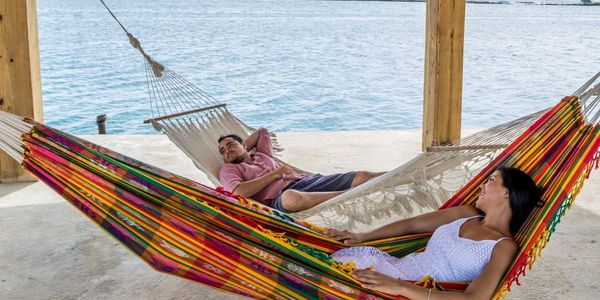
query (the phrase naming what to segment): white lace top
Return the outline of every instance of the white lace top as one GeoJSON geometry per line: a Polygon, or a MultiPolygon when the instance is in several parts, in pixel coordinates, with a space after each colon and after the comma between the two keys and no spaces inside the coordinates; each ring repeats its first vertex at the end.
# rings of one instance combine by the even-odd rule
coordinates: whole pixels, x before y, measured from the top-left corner
{"type": "Polygon", "coordinates": [[[479,275],[490,260],[493,248],[500,241],[509,237],[504,237],[497,240],[485,240],[477,241],[460,237],[459,234],[460,228],[467,220],[482,216],[466,217],[441,226],[436,229],[423,252],[410,254],[402,258],[395,257],[373,247],[352,247],[340,250],[330,256],[335,260],[341,262],[348,262],[353,261],[359,269],[373,267],[377,271],[393,277],[405,280],[418,280],[429,274],[438,281],[471,281],[479,275]]]}

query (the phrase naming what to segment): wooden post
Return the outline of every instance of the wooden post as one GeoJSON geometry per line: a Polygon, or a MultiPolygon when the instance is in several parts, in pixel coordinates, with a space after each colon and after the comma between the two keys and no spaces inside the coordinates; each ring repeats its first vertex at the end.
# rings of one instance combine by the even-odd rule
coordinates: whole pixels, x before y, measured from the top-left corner
{"type": "Polygon", "coordinates": [[[465,0],[427,0],[426,21],[425,63],[422,148],[430,146],[435,139],[442,143],[460,138],[461,126],[462,92],[463,62],[465,12],[466,7],[465,0]]]}
{"type": "MultiPolygon", "coordinates": [[[[31,117],[38,121],[42,121],[42,104],[40,72],[36,4],[36,0],[1,0],[0,5],[0,109],[23,116],[31,117]]],[[[19,164],[0,150],[0,182],[30,181],[34,178],[23,171],[19,164]]]]}
{"type": "Polygon", "coordinates": [[[107,118],[106,114],[102,114],[97,116],[96,120],[98,128],[98,133],[101,134],[106,134],[106,122],[107,118]]]}

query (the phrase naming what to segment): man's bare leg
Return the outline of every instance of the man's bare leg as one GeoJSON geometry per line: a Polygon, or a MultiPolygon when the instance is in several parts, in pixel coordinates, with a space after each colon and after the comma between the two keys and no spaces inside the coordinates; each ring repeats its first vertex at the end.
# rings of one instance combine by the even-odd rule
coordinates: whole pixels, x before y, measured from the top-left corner
{"type": "Polygon", "coordinates": [[[308,209],[321,203],[345,192],[346,191],[332,192],[304,192],[290,189],[284,192],[281,197],[281,203],[284,209],[291,212],[296,212],[308,209]]]}
{"type": "Polygon", "coordinates": [[[387,172],[375,172],[361,171],[357,171],[355,176],[351,184],[351,187],[355,187],[374,178],[383,174],[387,172]]]}
{"type": "MultiPolygon", "coordinates": [[[[281,199],[283,208],[291,212],[296,212],[308,209],[341,194],[346,191],[326,192],[304,192],[291,189],[286,191],[282,194],[281,199]]],[[[372,179],[385,173],[386,172],[377,172],[357,171],[350,187],[354,187],[372,179]]]]}

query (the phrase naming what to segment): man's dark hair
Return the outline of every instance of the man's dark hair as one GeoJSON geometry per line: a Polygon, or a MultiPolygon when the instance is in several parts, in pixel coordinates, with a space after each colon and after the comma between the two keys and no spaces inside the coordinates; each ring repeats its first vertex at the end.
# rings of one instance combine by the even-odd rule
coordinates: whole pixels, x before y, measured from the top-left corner
{"type": "Polygon", "coordinates": [[[243,143],[243,139],[239,136],[235,134],[230,134],[228,135],[227,135],[219,137],[218,142],[219,143],[223,140],[227,138],[231,138],[240,143],[243,143]]]}

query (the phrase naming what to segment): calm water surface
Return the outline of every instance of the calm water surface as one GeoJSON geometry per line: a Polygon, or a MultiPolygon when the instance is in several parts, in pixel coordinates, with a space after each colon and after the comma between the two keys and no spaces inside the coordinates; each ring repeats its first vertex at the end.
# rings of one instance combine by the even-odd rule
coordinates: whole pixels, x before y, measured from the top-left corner
{"type": "MultiPolygon", "coordinates": [[[[108,4],[131,32],[138,37],[149,54],[220,101],[228,104],[229,109],[250,125],[267,127],[277,131],[406,129],[421,127],[425,14],[425,3],[382,2],[198,0],[143,1],[139,0],[106,0],[108,4]]],[[[463,127],[488,127],[551,105],[577,88],[600,69],[600,7],[522,5],[468,5],[467,9],[464,64],[463,103],[463,127]]],[[[141,122],[151,116],[142,58],[97,0],[38,0],[38,17],[45,123],[78,135],[96,133],[95,116],[103,113],[108,114],[108,133],[151,134],[154,130],[141,122]]]]}

